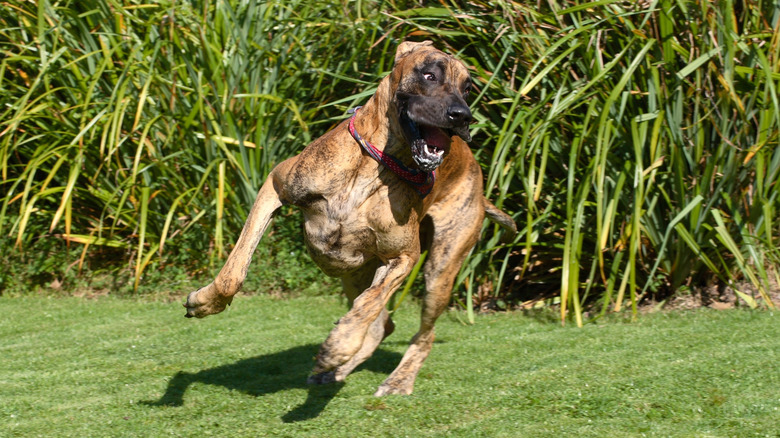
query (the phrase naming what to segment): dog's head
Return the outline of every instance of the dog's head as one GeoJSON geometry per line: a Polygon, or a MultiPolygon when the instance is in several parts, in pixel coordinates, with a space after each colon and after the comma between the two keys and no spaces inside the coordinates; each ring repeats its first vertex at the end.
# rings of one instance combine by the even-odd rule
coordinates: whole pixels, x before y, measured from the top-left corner
{"type": "Polygon", "coordinates": [[[466,142],[470,141],[469,126],[472,120],[472,114],[465,100],[472,86],[470,76],[464,64],[452,57],[434,48],[429,40],[421,43],[411,42],[404,42],[397,49],[391,83],[395,84],[393,103],[398,113],[398,121],[404,138],[410,145],[413,158],[421,170],[429,172],[437,168],[449,151],[453,136],[458,136],[466,142]]]}

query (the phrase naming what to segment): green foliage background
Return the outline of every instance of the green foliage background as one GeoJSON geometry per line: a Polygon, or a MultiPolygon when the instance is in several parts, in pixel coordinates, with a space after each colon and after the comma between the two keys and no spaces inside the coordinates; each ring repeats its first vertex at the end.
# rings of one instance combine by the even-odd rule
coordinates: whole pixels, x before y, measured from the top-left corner
{"type": "MultiPolygon", "coordinates": [[[[473,127],[474,151],[486,174],[486,196],[515,217],[522,231],[513,245],[498,245],[498,232],[491,226],[462,271],[455,298],[468,309],[484,301],[519,303],[543,297],[560,300],[561,315],[582,323],[586,307],[602,313],[636,305],[641,298],[714,283],[732,285],[747,304],[773,306],[767,291],[777,284],[778,186],[780,171],[778,80],[780,76],[780,10],[772,1],[539,1],[444,1],[432,7],[404,1],[171,1],[45,0],[37,2],[6,1],[0,7],[0,257],[10,265],[25,260],[25,276],[13,267],[0,274],[0,290],[24,279],[62,277],[64,272],[103,272],[143,289],[145,282],[205,274],[219,265],[241,227],[256,191],[272,167],[339,122],[348,108],[364,102],[391,67],[395,46],[404,39],[430,39],[471,66],[477,92],[472,107],[479,123],[473,127]]],[[[284,268],[299,265],[298,220],[285,211],[279,231],[262,245],[283,246],[290,257],[262,261],[299,278],[285,287],[297,289],[320,280],[316,274],[284,268]]]]}

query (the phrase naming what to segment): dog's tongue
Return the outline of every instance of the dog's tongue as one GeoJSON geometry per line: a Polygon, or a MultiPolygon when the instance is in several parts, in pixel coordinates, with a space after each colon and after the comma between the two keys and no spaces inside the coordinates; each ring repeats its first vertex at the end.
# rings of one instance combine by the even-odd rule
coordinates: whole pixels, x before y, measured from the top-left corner
{"type": "Polygon", "coordinates": [[[421,125],[419,127],[421,136],[427,144],[440,150],[446,150],[449,148],[451,140],[444,131],[436,127],[421,125]]]}

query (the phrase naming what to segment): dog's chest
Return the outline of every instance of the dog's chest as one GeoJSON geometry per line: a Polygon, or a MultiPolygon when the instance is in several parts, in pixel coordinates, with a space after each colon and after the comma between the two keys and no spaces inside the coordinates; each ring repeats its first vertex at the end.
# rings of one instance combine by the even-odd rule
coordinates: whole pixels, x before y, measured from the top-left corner
{"type": "Polygon", "coordinates": [[[332,276],[342,276],[362,266],[370,260],[376,257],[387,259],[395,257],[409,247],[417,234],[415,221],[404,220],[400,225],[396,220],[399,212],[393,212],[390,205],[385,202],[367,202],[360,205],[350,205],[347,199],[321,199],[303,209],[305,221],[304,227],[306,244],[312,258],[325,273],[332,276]]]}

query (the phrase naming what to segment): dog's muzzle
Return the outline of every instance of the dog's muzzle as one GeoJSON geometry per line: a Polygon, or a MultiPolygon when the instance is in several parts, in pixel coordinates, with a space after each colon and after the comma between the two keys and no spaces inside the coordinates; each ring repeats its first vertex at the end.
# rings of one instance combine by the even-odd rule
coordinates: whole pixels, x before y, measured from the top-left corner
{"type": "Polygon", "coordinates": [[[409,115],[405,110],[401,114],[401,122],[410,144],[413,159],[419,168],[425,172],[430,172],[436,169],[442,162],[449,150],[452,137],[456,135],[468,143],[471,139],[468,126],[473,118],[468,107],[456,103],[447,109],[446,120],[442,127],[415,121],[409,115]]]}

